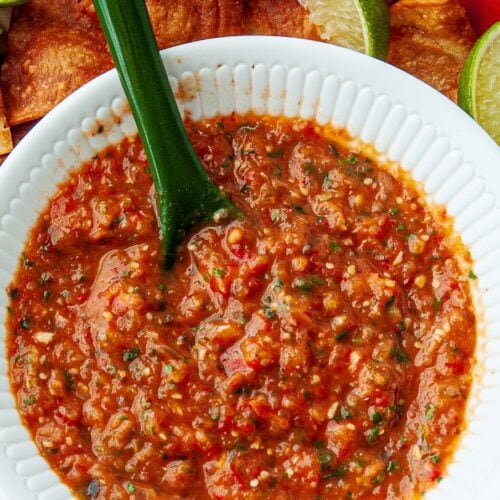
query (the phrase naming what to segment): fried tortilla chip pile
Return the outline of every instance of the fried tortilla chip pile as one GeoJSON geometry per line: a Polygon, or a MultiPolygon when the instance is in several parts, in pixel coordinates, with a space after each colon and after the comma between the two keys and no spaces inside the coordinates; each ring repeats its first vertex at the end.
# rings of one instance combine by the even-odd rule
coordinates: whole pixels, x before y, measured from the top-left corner
{"type": "MultiPolygon", "coordinates": [[[[16,8],[7,41],[7,52],[1,70],[0,87],[5,105],[4,112],[0,101],[0,155],[8,152],[12,146],[8,126],[14,126],[14,140],[31,128],[25,124],[38,120],[69,94],[88,81],[112,67],[112,62],[92,4],[92,0],[33,0],[16,8]]],[[[468,51],[474,42],[474,34],[457,0],[400,0],[391,6],[391,35],[390,62],[426,81],[453,99],[456,98],[457,78],[468,51]]],[[[200,39],[227,35],[246,34],[267,34],[319,39],[320,35],[309,20],[307,11],[295,0],[146,0],[159,47],[163,48],[200,39]]]]}

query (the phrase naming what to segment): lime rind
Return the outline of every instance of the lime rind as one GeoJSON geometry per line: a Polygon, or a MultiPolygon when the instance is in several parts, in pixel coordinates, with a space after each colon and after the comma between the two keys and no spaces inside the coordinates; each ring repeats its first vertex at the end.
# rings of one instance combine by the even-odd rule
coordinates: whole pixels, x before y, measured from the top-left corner
{"type": "Polygon", "coordinates": [[[0,8],[11,7],[20,5],[28,2],[30,0],[0,0],[0,8]]]}
{"type": "Polygon", "coordinates": [[[388,52],[390,35],[389,10],[385,0],[298,0],[309,12],[309,19],[318,29],[323,40],[362,52],[381,59],[385,59],[388,52]]]}
{"type": "Polygon", "coordinates": [[[500,145],[500,22],[497,22],[479,38],[467,58],[460,76],[458,92],[458,104],[480,124],[493,138],[500,145]]]}

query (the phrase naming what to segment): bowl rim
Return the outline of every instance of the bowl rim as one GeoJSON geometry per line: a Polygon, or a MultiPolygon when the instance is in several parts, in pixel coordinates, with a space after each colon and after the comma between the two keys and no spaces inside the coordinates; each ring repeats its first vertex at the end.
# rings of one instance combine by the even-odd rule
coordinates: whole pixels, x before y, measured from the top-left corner
{"type": "MultiPolygon", "coordinates": [[[[257,65],[264,60],[267,65],[283,64],[289,69],[297,67],[307,72],[317,70],[324,76],[334,73],[341,74],[343,79],[356,81],[361,88],[371,86],[390,96],[392,102],[401,104],[410,112],[422,116],[423,122],[433,124],[438,134],[450,139],[451,147],[461,152],[465,162],[472,164],[477,175],[485,180],[489,191],[494,195],[496,209],[500,208],[500,170],[494,171],[495,162],[500,167],[500,151],[497,145],[477,123],[450,100],[425,83],[397,68],[384,62],[347,49],[319,42],[283,37],[253,36],[239,36],[197,41],[162,51],[162,58],[170,73],[179,75],[187,71],[195,72],[206,67],[214,71],[221,63],[235,66],[239,63],[257,65]]],[[[83,119],[88,116],[94,116],[103,104],[123,95],[116,70],[111,70],[88,83],[73,93],[46,115],[19,143],[0,168],[0,231],[3,216],[10,211],[9,205],[13,190],[12,186],[19,186],[29,180],[31,169],[37,166],[44,155],[52,153],[56,144],[65,138],[68,130],[80,127],[83,119]]],[[[0,480],[0,498],[12,498],[14,487],[0,480]]],[[[25,494],[16,489],[16,499],[32,498],[25,494]]],[[[500,443],[500,435],[491,435],[495,442],[500,443]]],[[[496,486],[500,485],[500,478],[492,478],[496,486]]],[[[0,337],[5,336],[5,328],[0,328],[0,337]]],[[[0,441],[0,464],[2,464],[2,446],[0,441]]],[[[500,413],[500,397],[495,403],[500,413]]],[[[4,474],[0,467],[0,478],[4,474]]],[[[0,359],[7,359],[4,353],[0,359]]],[[[497,460],[500,465],[500,451],[497,460]]]]}

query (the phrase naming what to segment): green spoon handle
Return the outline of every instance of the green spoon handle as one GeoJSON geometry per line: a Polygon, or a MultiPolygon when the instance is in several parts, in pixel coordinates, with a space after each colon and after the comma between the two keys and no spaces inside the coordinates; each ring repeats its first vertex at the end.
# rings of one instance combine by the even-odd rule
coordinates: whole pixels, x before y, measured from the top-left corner
{"type": "Polygon", "coordinates": [[[176,247],[186,230],[200,220],[209,218],[218,208],[232,208],[231,204],[207,176],[188,138],[156,44],[144,0],[94,0],[94,4],[138,128],[149,163],[155,186],[160,230],[168,268],[173,263],[176,247]]]}

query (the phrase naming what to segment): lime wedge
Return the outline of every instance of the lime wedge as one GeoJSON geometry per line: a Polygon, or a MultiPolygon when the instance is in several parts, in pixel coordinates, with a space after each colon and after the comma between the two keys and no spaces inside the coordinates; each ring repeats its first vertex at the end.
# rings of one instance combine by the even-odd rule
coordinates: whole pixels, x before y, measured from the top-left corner
{"type": "Polygon", "coordinates": [[[390,36],[389,11],[386,0],[298,0],[309,12],[309,19],[319,30],[321,38],[328,42],[356,50],[384,60],[387,56],[390,36]]]}
{"type": "Polygon", "coordinates": [[[26,3],[30,0],[0,0],[0,8],[7,7],[9,7],[19,5],[25,3],[26,3]]]}
{"type": "Polygon", "coordinates": [[[480,37],[474,46],[465,63],[459,80],[458,99],[459,105],[477,121],[492,137],[500,146],[500,22],[496,22],[493,26],[480,37]]]}

